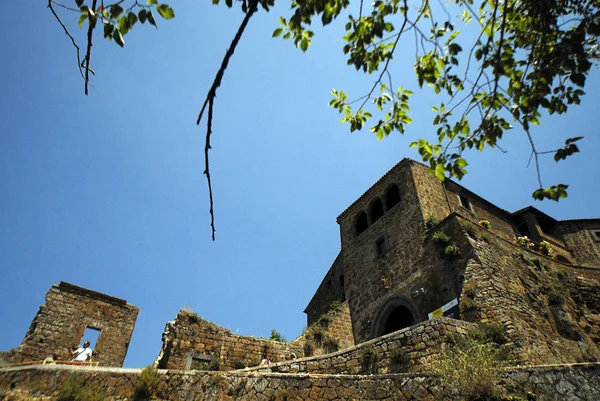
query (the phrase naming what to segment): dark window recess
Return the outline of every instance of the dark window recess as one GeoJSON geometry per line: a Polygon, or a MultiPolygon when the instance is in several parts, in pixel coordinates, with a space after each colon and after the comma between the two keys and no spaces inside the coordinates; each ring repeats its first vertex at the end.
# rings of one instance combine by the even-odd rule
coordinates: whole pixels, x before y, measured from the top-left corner
{"type": "Polygon", "coordinates": [[[593,230],[592,233],[594,238],[596,242],[600,242],[600,230],[593,230]]]}
{"type": "Polygon", "coordinates": [[[400,202],[400,195],[398,187],[395,185],[391,187],[387,190],[386,197],[386,205],[388,210],[400,202]]]}
{"type": "Polygon", "coordinates": [[[360,212],[356,220],[355,226],[356,230],[356,235],[360,235],[363,232],[368,228],[368,225],[367,216],[365,212],[360,212]]]}
{"type": "Polygon", "coordinates": [[[332,280],[328,280],[326,283],[326,288],[329,289],[330,289],[332,284],[331,281],[332,280]]]}
{"type": "Polygon", "coordinates": [[[468,198],[462,195],[459,195],[458,194],[461,205],[462,206],[470,211],[472,211],[472,207],[470,202],[468,198]]]}
{"type": "Polygon", "coordinates": [[[382,200],[378,199],[372,204],[371,209],[371,222],[373,223],[383,216],[384,213],[383,206],[382,200]]]}
{"type": "Polygon", "coordinates": [[[344,274],[340,275],[339,280],[340,286],[343,287],[344,287],[344,275],[342,275],[344,274]]]}
{"type": "Polygon", "coordinates": [[[517,227],[518,232],[524,236],[528,236],[528,238],[531,234],[526,222],[521,222],[517,227]]]}
{"type": "Polygon", "coordinates": [[[387,250],[385,238],[381,237],[375,241],[375,246],[374,244],[375,250],[375,256],[377,257],[383,255],[386,251],[387,250]]]}

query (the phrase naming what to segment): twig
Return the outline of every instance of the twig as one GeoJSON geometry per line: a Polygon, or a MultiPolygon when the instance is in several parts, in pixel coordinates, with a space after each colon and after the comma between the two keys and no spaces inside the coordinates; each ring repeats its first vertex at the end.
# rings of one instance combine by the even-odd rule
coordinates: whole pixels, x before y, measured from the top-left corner
{"type": "Polygon", "coordinates": [[[65,33],[70,39],[73,45],[76,49],[77,61],[78,68],[81,76],[88,85],[88,82],[83,73],[81,60],[80,55],[80,49],[73,37],[68,30],[52,6],[52,0],[48,0],[48,7],[59,23],[63,29],[65,33]]]}
{"type": "Polygon", "coordinates": [[[249,8],[223,59],[221,66],[218,71],[211,87],[207,95],[197,119],[196,124],[199,125],[201,121],[207,105],[208,105],[208,112],[205,151],[205,169],[204,174],[206,175],[209,192],[212,238],[214,242],[215,236],[216,231],[214,221],[214,211],[213,204],[212,185],[210,175],[209,161],[210,139],[212,132],[213,107],[217,89],[219,88],[225,71],[238,43],[241,38],[250,19],[257,10],[257,0],[251,0],[249,4],[249,8]]]}
{"type": "MultiPolygon", "coordinates": [[[[89,69],[91,52],[93,32],[95,26],[96,20],[91,17],[87,19],[89,24],[87,36],[87,46],[86,55],[84,60],[85,66],[85,94],[88,95],[89,83],[89,75],[90,67],[89,69]]],[[[92,5],[92,10],[96,10],[97,0],[93,0],[92,5]]]]}

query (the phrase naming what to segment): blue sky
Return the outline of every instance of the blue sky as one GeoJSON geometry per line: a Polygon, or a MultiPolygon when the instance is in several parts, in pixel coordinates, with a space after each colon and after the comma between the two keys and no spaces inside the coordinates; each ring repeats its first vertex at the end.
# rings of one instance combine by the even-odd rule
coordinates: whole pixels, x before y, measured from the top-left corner
{"type": "MultiPolygon", "coordinates": [[[[0,101],[0,350],[18,347],[48,288],[62,280],[123,298],[141,309],[125,366],[138,367],[152,363],[159,351],[164,324],[186,305],[201,316],[243,335],[268,336],[273,327],[290,339],[299,335],[306,322],[303,310],[339,251],[339,230],[334,218],[402,157],[419,157],[407,144],[420,137],[431,137],[431,90],[417,91],[411,113],[414,122],[403,137],[396,133],[380,142],[367,131],[350,135],[336,111],[327,106],[332,88],[344,89],[352,95],[364,95],[373,79],[347,67],[341,50],[342,22],[317,31],[312,47],[304,55],[290,43],[270,38],[279,16],[288,12],[283,5],[253,18],[231,62],[216,102],[211,160],[218,241],[211,241],[206,182],[203,175],[204,127],[195,126],[196,115],[242,17],[241,12],[200,2],[173,3],[176,20],[159,22],[159,30],[139,25],[125,37],[125,50],[97,37],[91,61],[96,73],[89,97],[84,96],[72,46],[42,2],[15,2],[0,28],[3,39],[0,69],[4,83],[0,101]]],[[[569,183],[569,198],[558,203],[536,202],[535,206],[558,219],[597,217],[596,207],[599,194],[597,116],[600,111],[600,76],[594,68],[582,106],[559,118],[546,118],[533,132],[543,149],[558,148],[568,136],[584,136],[579,155],[557,165],[549,158],[542,164],[546,184],[569,183]]],[[[533,203],[530,194],[537,185],[533,168],[526,169],[528,155],[526,136],[516,129],[502,143],[508,154],[495,150],[469,155],[469,174],[460,183],[505,209],[515,210],[533,203]]],[[[417,90],[412,65],[413,51],[406,51],[405,63],[394,65],[394,84],[417,90]]],[[[84,34],[75,26],[78,37],[84,34]]]]}

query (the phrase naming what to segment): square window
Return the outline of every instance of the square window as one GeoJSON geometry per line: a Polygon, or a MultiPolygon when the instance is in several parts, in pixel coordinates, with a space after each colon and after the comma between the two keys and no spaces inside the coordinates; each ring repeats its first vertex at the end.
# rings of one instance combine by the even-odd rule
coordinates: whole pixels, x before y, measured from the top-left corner
{"type": "Polygon", "coordinates": [[[600,230],[592,230],[591,232],[592,236],[596,242],[600,242],[600,230]]]}
{"type": "Polygon", "coordinates": [[[375,257],[379,257],[383,255],[387,250],[387,245],[385,237],[382,236],[375,241],[374,245],[374,249],[375,257]]]}

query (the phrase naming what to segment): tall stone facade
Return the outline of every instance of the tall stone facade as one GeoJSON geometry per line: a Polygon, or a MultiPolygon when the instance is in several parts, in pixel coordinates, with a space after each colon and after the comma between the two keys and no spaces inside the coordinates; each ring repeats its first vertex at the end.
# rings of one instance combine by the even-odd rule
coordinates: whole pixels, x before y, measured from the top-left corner
{"type": "Polygon", "coordinates": [[[93,357],[94,361],[103,366],[122,366],[126,355],[139,310],[122,299],[117,298],[65,282],[61,282],[50,289],[46,295],[46,303],[41,306],[16,354],[16,359],[22,362],[43,360],[49,356],[55,355],[64,360],[70,360],[71,356],[68,349],[69,345],[80,345],[86,328],[91,328],[100,331],[95,347],[93,357]]]}
{"type": "Polygon", "coordinates": [[[529,363],[543,360],[563,362],[600,356],[594,343],[600,330],[600,317],[592,293],[600,287],[600,219],[558,221],[531,206],[513,213],[506,211],[450,180],[443,183],[428,174],[428,167],[405,158],[383,176],[337,218],[340,227],[341,251],[305,310],[309,326],[335,301],[348,302],[355,344],[425,321],[433,314],[443,313],[457,318],[505,325],[514,338],[514,354],[535,343],[536,351],[527,356],[529,363]],[[466,285],[479,304],[464,307],[466,285]],[[525,249],[515,245],[518,236],[528,236],[525,249]],[[559,286],[560,279],[573,284],[569,291],[559,286]],[[542,266],[543,273],[532,271],[532,264],[542,266]],[[560,344],[557,351],[552,344],[560,344]],[[480,287],[479,293],[472,286],[480,287]]]}

